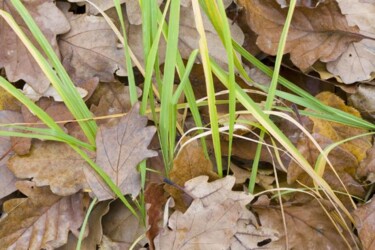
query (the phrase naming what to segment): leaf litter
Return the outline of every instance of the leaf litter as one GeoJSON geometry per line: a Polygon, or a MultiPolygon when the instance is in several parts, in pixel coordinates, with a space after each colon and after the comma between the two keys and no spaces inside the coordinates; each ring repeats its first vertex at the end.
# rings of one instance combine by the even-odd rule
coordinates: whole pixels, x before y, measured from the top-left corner
{"type": "MultiPolygon", "coordinates": [[[[2,206],[0,222],[0,249],[74,249],[89,203],[95,196],[98,200],[89,218],[81,249],[127,249],[134,245],[136,249],[273,249],[300,249],[317,249],[374,248],[374,202],[371,198],[371,186],[375,180],[374,147],[370,136],[362,137],[340,144],[329,153],[328,158],[333,167],[325,166],[322,176],[337,193],[354,218],[353,224],[348,223],[350,232],[336,220],[337,214],[325,197],[312,198],[302,193],[286,192],[277,200],[276,181],[289,190],[307,190],[314,187],[314,183],[289,156],[280,151],[280,160],[287,170],[275,162],[275,152],[262,150],[260,167],[256,177],[256,192],[270,194],[261,196],[248,194],[246,189],[257,144],[256,136],[238,131],[237,135],[248,139],[234,139],[231,166],[223,178],[217,176],[215,162],[206,157],[203,146],[195,139],[180,149],[175,155],[172,168],[166,179],[154,122],[139,114],[139,104],[130,105],[129,90],[122,77],[127,75],[124,62],[124,49],[107,23],[95,8],[83,1],[70,0],[66,1],[32,1],[24,3],[53,47],[76,86],[85,92],[82,96],[96,117],[112,116],[97,120],[99,127],[96,140],[96,152],[86,152],[110,177],[132,205],[144,196],[145,206],[143,213],[146,223],[141,222],[115,197],[102,180],[82,158],[65,143],[15,137],[0,137],[0,202],[2,206]],[[145,159],[147,163],[146,187],[142,189],[141,176],[137,165],[145,159]],[[71,11],[84,5],[84,14],[71,11]],[[275,163],[277,176],[272,167],[275,163]],[[352,198],[358,205],[353,207],[352,198]]],[[[329,82],[317,81],[319,85],[331,84],[350,91],[339,96],[324,91],[315,97],[323,103],[359,117],[373,120],[373,101],[371,96],[374,75],[373,56],[373,14],[375,3],[371,1],[326,0],[322,1],[298,1],[285,50],[291,62],[286,61],[284,66],[297,68],[305,73],[307,83],[313,71],[333,77],[329,82]],[[341,82],[349,87],[343,88],[341,82]]],[[[86,142],[86,138],[73,118],[33,59],[7,24],[0,21],[0,62],[1,74],[17,86],[26,86],[27,94],[69,134],[86,142]]],[[[230,27],[234,40],[257,52],[259,58],[272,60],[286,15],[289,1],[271,0],[240,0],[237,7],[229,0],[223,3],[228,10],[244,7],[242,13],[246,18],[232,18],[230,27]]],[[[333,143],[368,132],[368,131],[314,118],[302,116],[295,115],[323,150],[333,143]]],[[[144,62],[142,42],[142,22],[138,2],[123,0],[122,4],[129,45],[140,62],[144,62]]],[[[187,59],[193,49],[198,48],[198,34],[195,28],[191,1],[181,1],[181,18],[179,42],[182,58],[187,59]]],[[[32,127],[45,128],[27,108],[1,93],[0,100],[0,124],[25,123],[32,127]]],[[[313,166],[320,153],[314,144],[289,122],[274,120],[313,166]]],[[[220,39],[205,14],[203,21],[212,57],[222,66],[226,68],[226,53],[220,39]]],[[[206,96],[201,68],[198,64],[192,70],[192,84],[195,94],[200,98],[206,96]]],[[[118,20],[111,1],[93,1],[118,24],[118,20]]],[[[23,22],[15,13],[9,1],[0,1],[0,9],[10,12],[24,28],[23,22]]],[[[256,122],[251,115],[238,115],[238,124],[244,125],[243,121],[256,122]]],[[[162,38],[159,50],[159,64],[164,62],[165,44],[162,38]]],[[[188,127],[189,115],[179,115],[179,125],[188,127]]],[[[228,153],[226,136],[221,138],[224,156],[228,153]]],[[[138,85],[137,94],[141,97],[142,77],[137,77],[138,85]]],[[[220,105],[220,115],[226,115],[227,107],[220,105]]],[[[17,131],[8,126],[1,126],[1,131],[17,131]]],[[[272,145],[272,138],[266,136],[265,142],[272,145]]],[[[209,157],[212,142],[207,138],[209,157]]],[[[203,107],[200,111],[203,117],[208,114],[203,107]]],[[[218,91],[223,87],[215,83],[218,91]]],[[[260,104],[263,98],[255,98],[260,104]]],[[[257,131],[249,125],[251,132],[257,131]]]]}

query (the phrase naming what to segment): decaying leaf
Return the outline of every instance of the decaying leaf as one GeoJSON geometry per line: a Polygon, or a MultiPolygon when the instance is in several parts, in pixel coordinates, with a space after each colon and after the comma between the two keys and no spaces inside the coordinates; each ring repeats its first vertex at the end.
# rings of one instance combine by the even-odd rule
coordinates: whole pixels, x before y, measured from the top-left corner
{"type": "Polygon", "coordinates": [[[17,182],[17,188],[23,193],[29,197],[27,198],[12,199],[4,203],[4,213],[0,221],[0,237],[1,247],[5,249],[54,249],[66,243],[69,231],[74,233],[78,237],[80,227],[83,221],[84,215],[84,207],[88,204],[84,204],[82,199],[83,195],[80,193],[65,197],[58,196],[50,192],[49,187],[37,188],[32,182],[26,181],[21,182],[17,182]]]}
{"type": "MultiPolygon", "coordinates": [[[[359,128],[349,127],[349,126],[312,117],[313,118],[309,118],[313,121],[313,132],[318,133],[336,142],[358,135],[363,134],[368,132],[367,130],[359,128]]],[[[356,157],[358,161],[362,161],[366,156],[366,151],[372,146],[371,141],[371,136],[364,136],[344,143],[339,146],[343,147],[352,153],[356,157]]],[[[326,105],[333,107],[346,112],[360,118],[361,117],[359,111],[352,107],[346,105],[342,99],[335,95],[330,92],[322,92],[315,97],[326,105]]]]}
{"type": "MultiPolygon", "coordinates": [[[[174,160],[173,167],[169,173],[169,178],[177,185],[181,187],[185,184],[185,182],[193,178],[202,175],[208,175],[211,181],[218,179],[218,175],[213,171],[213,167],[211,161],[205,157],[203,150],[198,141],[194,140],[182,148],[174,160]]],[[[165,186],[166,191],[171,194],[174,199],[176,204],[176,208],[182,210],[182,211],[186,210],[189,201],[187,201],[185,195],[182,191],[177,188],[167,184],[165,186]]],[[[189,139],[185,138],[182,142],[182,144],[189,139]]]]}
{"type": "Polygon", "coordinates": [[[207,176],[200,176],[186,182],[184,189],[188,193],[195,199],[185,213],[176,210],[169,219],[167,227],[156,237],[154,241],[156,249],[251,249],[259,247],[258,243],[268,239],[274,240],[278,239],[274,231],[265,227],[260,229],[254,216],[246,207],[253,197],[243,192],[239,192],[231,191],[236,179],[232,176],[228,176],[210,183],[207,176]]]}
{"type": "MultiPolygon", "coordinates": [[[[371,146],[371,136],[364,136],[341,144],[333,149],[329,154],[328,158],[332,164],[338,175],[346,187],[350,194],[356,195],[363,197],[365,191],[361,184],[355,178],[355,174],[359,166],[359,162],[363,160],[366,156],[366,152],[371,146]]],[[[310,117],[313,123],[312,136],[323,149],[335,142],[338,142],[348,138],[366,133],[367,131],[363,129],[355,128],[341,124],[324,120],[318,118],[310,117]]],[[[315,97],[325,104],[356,116],[360,118],[359,112],[353,108],[345,105],[343,101],[337,96],[329,92],[323,92],[315,97]]],[[[320,152],[312,142],[304,136],[301,136],[297,143],[297,147],[304,157],[314,166],[320,152]]],[[[294,162],[290,162],[288,169],[288,183],[292,183],[298,179],[307,185],[312,185],[312,179],[294,162]]],[[[333,189],[345,192],[341,183],[331,168],[327,165],[324,172],[323,177],[330,185],[333,189]]]]}
{"type": "Polygon", "coordinates": [[[137,219],[124,205],[120,200],[117,200],[111,203],[109,213],[104,216],[102,221],[103,227],[103,232],[106,237],[102,239],[106,241],[105,244],[111,244],[112,248],[109,249],[129,249],[133,242],[143,234],[145,234],[146,229],[145,229],[140,220],[137,219]]]}
{"type": "Polygon", "coordinates": [[[30,154],[25,156],[13,156],[8,162],[9,169],[20,179],[32,178],[36,186],[44,186],[49,185],[53,193],[63,196],[71,195],[82,189],[89,188],[82,169],[91,168],[86,161],[77,153],[66,144],[59,142],[47,141],[43,142],[39,141],[34,141],[30,154]]]}
{"type": "MultiPolygon", "coordinates": [[[[7,168],[6,164],[13,150],[12,149],[11,139],[8,137],[0,137],[0,199],[8,195],[17,190],[15,186],[16,180],[17,180],[13,173],[7,168]]],[[[12,111],[0,111],[0,124],[10,124],[19,122],[23,122],[22,116],[20,113],[12,111]]],[[[1,127],[1,131],[8,130],[13,130],[8,127],[1,127]]]]}
{"type": "MultiPolygon", "coordinates": [[[[97,116],[103,116],[107,115],[127,113],[131,108],[130,96],[129,87],[120,82],[115,82],[105,83],[101,83],[97,89],[94,93],[90,101],[93,103],[89,109],[97,116]]],[[[141,96],[141,90],[137,87],[138,97],[141,96]]],[[[103,121],[99,120],[98,123],[100,124],[108,120],[103,121]]]]}
{"type": "Polygon", "coordinates": [[[375,86],[368,84],[361,84],[356,88],[356,92],[354,94],[350,95],[349,100],[354,107],[361,113],[362,117],[369,120],[374,122],[375,120],[375,86]]]}
{"type": "Polygon", "coordinates": [[[164,189],[162,184],[150,183],[145,191],[145,201],[148,205],[147,206],[147,217],[148,229],[146,234],[148,239],[150,243],[150,248],[153,249],[155,248],[153,242],[154,238],[159,234],[160,226],[159,224],[162,218],[163,214],[163,207],[167,201],[167,197],[165,195],[164,189]]]}
{"type": "MultiPolygon", "coordinates": [[[[143,160],[158,155],[155,151],[148,150],[147,147],[156,131],[156,127],[150,126],[146,127],[147,121],[147,117],[139,115],[139,103],[136,103],[127,115],[121,118],[117,125],[103,125],[99,127],[96,140],[97,150],[96,162],[111,178],[124,194],[131,194],[135,199],[141,190],[140,175],[136,168],[137,164],[143,160]]],[[[90,168],[86,168],[84,171],[90,186],[99,200],[104,200],[114,198],[114,195],[100,177],[90,168]]]]}
{"type": "MultiPolygon", "coordinates": [[[[22,91],[28,98],[34,101],[38,101],[40,98],[45,97],[49,97],[53,98],[56,102],[63,102],[62,98],[60,96],[54,87],[51,84],[46,90],[46,91],[41,94],[37,93],[30,85],[26,84],[25,84],[22,91]]],[[[87,96],[88,92],[84,89],[77,87],[76,88],[80,96],[83,98],[87,96]]]]}
{"type": "MultiPolygon", "coordinates": [[[[358,28],[349,26],[344,15],[342,15],[336,1],[332,0],[328,0],[319,5],[315,8],[311,9],[303,7],[296,7],[288,35],[284,53],[290,53],[290,57],[293,63],[303,71],[307,70],[317,61],[328,62],[336,60],[348,47],[352,42],[359,41],[358,28]]],[[[244,6],[248,14],[247,19],[250,26],[258,35],[257,44],[262,51],[272,55],[276,55],[278,45],[280,36],[285,20],[288,9],[283,9],[273,0],[240,0],[239,3],[244,6]]]]}
{"type": "Polygon", "coordinates": [[[358,231],[359,237],[365,250],[370,250],[375,248],[375,222],[374,224],[375,218],[375,198],[372,198],[369,202],[361,206],[353,212],[353,214],[355,221],[355,226],[358,231]]]}
{"type": "Polygon", "coordinates": [[[174,212],[169,219],[168,226],[156,237],[154,242],[156,249],[189,249],[193,248],[214,249],[227,249],[230,245],[230,240],[236,232],[236,223],[241,215],[241,198],[248,203],[251,201],[251,197],[239,192],[238,195],[231,197],[227,195],[230,193],[236,194],[231,189],[234,183],[234,178],[230,177],[210,183],[207,183],[208,177],[204,176],[200,176],[188,182],[185,187],[190,193],[197,197],[184,214],[178,211],[174,212]]]}
{"type": "Polygon", "coordinates": [[[339,6],[341,11],[345,16],[350,26],[355,26],[359,28],[359,33],[365,38],[359,42],[354,43],[349,46],[348,50],[343,53],[337,60],[327,63],[327,69],[334,74],[340,76],[344,83],[349,84],[358,81],[363,81],[372,79],[374,77],[375,69],[375,62],[374,64],[375,55],[374,51],[375,43],[373,40],[375,31],[374,17],[373,14],[375,10],[375,2],[365,2],[361,0],[337,0],[339,6]]]}
{"type": "MultiPolygon", "coordinates": [[[[192,50],[199,48],[199,35],[196,29],[195,23],[191,21],[194,20],[194,14],[193,9],[190,5],[190,7],[181,7],[180,26],[179,47],[182,57],[186,59],[188,58],[192,50]]],[[[202,17],[208,44],[208,48],[210,52],[210,56],[222,65],[227,65],[227,58],[225,49],[222,43],[213,26],[206,15],[203,15],[202,17]]],[[[242,44],[244,40],[244,35],[243,33],[237,24],[230,25],[232,38],[240,44],[242,44]]]]}
{"type": "Polygon", "coordinates": [[[360,164],[359,168],[358,168],[356,173],[358,177],[366,179],[369,183],[374,183],[375,181],[375,147],[373,144],[373,147],[367,151],[367,156],[360,164]]]}
{"type": "MultiPolygon", "coordinates": [[[[18,37],[2,17],[0,23],[0,47],[2,51],[0,54],[0,68],[4,67],[9,81],[14,82],[23,79],[38,93],[44,93],[50,84],[50,82],[44,74],[36,62],[18,37]]],[[[64,15],[55,5],[52,0],[35,0],[23,2],[25,6],[32,16],[48,41],[51,44],[57,55],[59,55],[59,50],[57,45],[56,36],[67,32],[70,28],[69,23],[64,15]]],[[[10,12],[27,36],[35,45],[38,44],[34,41],[33,36],[12,5],[9,0],[0,0],[0,9],[10,12]]]]}
{"type": "Polygon", "coordinates": [[[114,80],[114,73],[122,76],[126,75],[126,71],[124,67],[124,53],[122,48],[118,48],[117,36],[114,33],[103,17],[97,16],[89,16],[84,14],[82,15],[70,15],[69,20],[72,27],[70,31],[62,36],[59,41],[59,44],[62,56],[65,62],[70,64],[70,65],[74,70],[75,77],[82,79],[88,79],[94,77],[99,77],[100,81],[109,82],[114,80]]]}
{"type": "Polygon", "coordinates": [[[318,202],[313,201],[309,203],[299,206],[291,206],[287,204],[283,204],[285,215],[287,234],[284,229],[282,215],[279,207],[269,206],[252,206],[253,210],[258,214],[260,223],[264,227],[272,228],[278,232],[279,236],[279,240],[266,244],[267,249],[285,249],[286,240],[286,236],[288,237],[289,249],[304,249],[308,250],[313,249],[349,249],[354,248],[354,243],[348,232],[342,230],[338,224],[337,226],[342,232],[345,238],[349,243],[349,247],[345,242],[330,220],[327,215],[321,207],[318,202]]]}

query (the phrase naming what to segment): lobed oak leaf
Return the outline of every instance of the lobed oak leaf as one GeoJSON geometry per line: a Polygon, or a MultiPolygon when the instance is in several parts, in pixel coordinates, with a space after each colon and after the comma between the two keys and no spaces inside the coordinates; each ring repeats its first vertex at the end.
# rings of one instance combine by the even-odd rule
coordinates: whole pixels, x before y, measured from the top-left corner
{"type": "Polygon", "coordinates": [[[375,19],[373,15],[375,8],[375,2],[367,2],[360,0],[337,0],[339,6],[341,11],[345,16],[350,26],[356,26],[359,28],[359,32],[363,37],[364,39],[358,42],[352,43],[349,47],[336,61],[326,63],[328,71],[340,77],[344,83],[348,84],[360,81],[365,81],[373,79],[375,71],[375,65],[374,61],[375,57],[374,49],[375,45],[374,39],[375,27],[374,23],[375,19]]]}
{"type": "Polygon", "coordinates": [[[283,218],[279,207],[271,206],[253,205],[252,208],[254,212],[258,215],[260,224],[264,227],[271,228],[279,233],[279,239],[264,245],[265,248],[270,249],[285,249],[286,244],[286,240],[288,240],[289,249],[304,249],[308,250],[313,249],[340,249],[355,248],[355,244],[348,232],[343,230],[339,225],[336,225],[341,232],[338,232],[332,222],[327,216],[326,212],[322,209],[318,202],[312,201],[312,202],[298,206],[283,204],[287,233],[284,231],[283,218]],[[342,233],[345,238],[349,243],[348,246],[339,234],[342,233]]]}
{"type": "Polygon", "coordinates": [[[367,150],[367,156],[360,164],[359,168],[358,168],[356,173],[358,177],[366,179],[368,182],[373,183],[375,182],[375,145],[373,145],[371,149],[367,150]]]}
{"type": "MultiPolygon", "coordinates": [[[[9,81],[14,82],[22,79],[28,83],[37,93],[42,93],[49,87],[50,82],[26,48],[3,18],[0,22],[0,48],[2,48],[2,53],[0,53],[0,68],[4,67],[9,81]]],[[[59,49],[57,45],[56,36],[67,32],[70,28],[69,23],[62,12],[58,9],[52,0],[35,0],[23,2],[25,6],[53,48],[57,55],[59,55],[59,49]]],[[[36,47],[39,48],[31,33],[9,0],[0,0],[0,8],[10,13],[36,47]]]]}
{"type": "MultiPolygon", "coordinates": [[[[173,162],[173,167],[169,173],[169,177],[172,182],[179,186],[183,186],[185,182],[195,177],[203,175],[207,175],[211,181],[219,178],[217,174],[213,171],[213,167],[211,161],[207,159],[203,151],[203,148],[199,145],[198,141],[194,140],[186,145],[181,149],[176,157],[173,162]]],[[[191,200],[187,201],[185,195],[182,191],[175,187],[171,185],[165,184],[165,190],[175,199],[176,208],[181,210],[185,210],[191,200]]],[[[189,138],[185,138],[182,143],[186,142],[189,138]]]]}
{"type": "MultiPolygon", "coordinates": [[[[147,148],[156,130],[153,126],[146,127],[147,121],[147,117],[139,115],[139,103],[136,103],[127,115],[122,117],[117,125],[101,125],[98,130],[96,139],[97,149],[96,163],[109,175],[112,180],[120,189],[125,194],[131,194],[135,199],[141,190],[140,175],[136,168],[137,164],[143,160],[157,155],[156,151],[148,150],[147,148]]],[[[114,195],[103,181],[90,167],[84,170],[88,183],[99,200],[104,200],[114,198],[114,195]]]]}
{"type": "Polygon", "coordinates": [[[38,188],[31,182],[27,181],[17,182],[17,188],[23,193],[29,197],[27,198],[15,199],[7,201],[4,205],[4,214],[0,220],[0,240],[2,248],[11,249],[54,249],[66,243],[69,231],[72,231],[77,237],[84,217],[84,207],[88,204],[84,204],[81,192],[71,196],[63,197],[51,193],[48,187],[38,188]]]}
{"type": "Polygon", "coordinates": [[[85,160],[65,143],[49,141],[34,141],[30,154],[23,156],[13,156],[8,162],[8,168],[19,178],[24,179],[32,178],[32,179],[38,187],[49,185],[53,193],[63,196],[71,195],[79,191],[79,190],[88,188],[88,186],[83,170],[90,167],[85,160]]]}
{"type": "Polygon", "coordinates": [[[364,249],[367,250],[374,249],[375,247],[375,222],[374,224],[375,218],[375,199],[373,198],[365,204],[361,206],[360,206],[353,212],[353,216],[355,221],[355,226],[357,230],[364,249]]]}
{"type": "Polygon", "coordinates": [[[103,17],[97,16],[89,16],[85,14],[81,15],[69,15],[69,21],[72,27],[70,31],[59,38],[59,45],[64,62],[70,66],[73,70],[75,75],[73,77],[81,79],[88,79],[94,77],[98,77],[100,81],[109,82],[114,80],[114,72],[119,75],[125,76],[127,74],[123,61],[124,53],[122,48],[118,48],[117,36],[114,33],[103,17]]]}
{"type": "MultiPolygon", "coordinates": [[[[356,27],[350,27],[344,15],[342,15],[336,1],[332,0],[328,0],[320,4],[315,8],[311,9],[303,7],[296,7],[288,35],[284,53],[290,53],[290,57],[293,63],[303,71],[308,70],[316,61],[329,62],[335,60],[345,51],[351,43],[361,40],[361,36],[358,33],[359,29],[356,27]]],[[[247,14],[247,19],[250,26],[258,35],[257,44],[262,51],[272,55],[276,55],[280,37],[287,13],[289,9],[283,9],[273,0],[239,0],[239,4],[245,7],[247,14]]]]}
{"type": "Polygon", "coordinates": [[[154,240],[156,249],[251,249],[259,247],[259,243],[269,239],[274,240],[278,239],[277,232],[266,227],[260,228],[255,217],[246,207],[253,197],[243,192],[239,192],[231,191],[236,179],[232,176],[228,176],[210,183],[207,176],[199,176],[185,183],[185,191],[195,198],[189,208],[183,213],[176,211],[169,217],[168,225],[154,240]]]}

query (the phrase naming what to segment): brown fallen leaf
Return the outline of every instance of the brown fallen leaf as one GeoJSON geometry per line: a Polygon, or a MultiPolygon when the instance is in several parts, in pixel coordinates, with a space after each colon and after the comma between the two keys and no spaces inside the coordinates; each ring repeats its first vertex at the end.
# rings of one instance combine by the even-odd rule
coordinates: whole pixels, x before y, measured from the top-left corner
{"type": "Polygon", "coordinates": [[[151,250],[155,249],[153,242],[154,238],[159,234],[160,228],[160,223],[163,217],[163,208],[167,200],[167,198],[165,194],[164,189],[162,184],[150,183],[147,187],[145,191],[145,201],[148,205],[147,210],[147,219],[148,229],[146,235],[149,241],[151,250]]]}
{"type": "Polygon", "coordinates": [[[375,20],[372,14],[375,10],[375,2],[365,2],[362,0],[337,0],[339,6],[342,14],[344,14],[350,26],[355,26],[359,28],[359,32],[365,39],[354,43],[349,46],[348,50],[343,53],[337,60],[327,63],[327,68],[329,72],[340,77],[344,83],[348,84],[360,81],[367,81],[374,78],[375,68],[375,64],[374,62],[375,56],[373,52],[375,46],[375,42],[373,41],[375,29],[374,21],[375,20]]]}
{"type": "MultiPolygon", "coordinates": [[[[332,0],[327,0],[315,8],[311,9],[303,7],[296,7],[294,13],[293,19],[289,31],[287,41],[284,53],[290,53],[290,57],[293,63],[303,71],[307,70],[317,61],[328,62],[336,60],[348,47],[352,43],[361,39],[358,34],[359,30],[357,27],[350,27],[344,15],[342,15],[336,1],[332,0]]],[[[276,55],[279,39],[285,20],[288,9],[283,9],[273,0],[239,0],[239,4],[245,7],[248,14],[247,19],[250,26],[258,35],[257,44],[261,50],[271,55],[276,55]]]]}
{"type": "Polygon", "coordinates": [[[239,192],[231,191],[236,179],[232,176],[230,176],[208,183],[208,176],[200,176],[186,182],[184,189],[195,198],[189,208],[183,213],[176,211],[169,217],[168,225],[154,240],[156,249],[253,249],[259,247],[258,243],[270,239],[272,241],[278,239],[275,231],[267,227],[260,228],[255,217],[246,207],[253,197],[245,192],[239,192]]]}
{"type": "Polygon", "coordinates": [[[348,232],[343,230],[339,225],[337,225],[342,234],[349,243],[349,246],[347,245],[321,207],[317,201],[312,201],[309,203],[298,206],[283,204],[284,208],[285,218],[287,231],[286,235],[284,228],[282,215],[279,206],[272,206],[252,205],[252,209],[258,215],[260,224],[264,227],[271,228],[278,232],[279,239],[264,245],[268,249],[285,249],[286,240],[286,236],[288,237],[289,249],[304,249],[308,250],[313,249],[355,249],[355,245],[348,232]]]}
{"type": "MultiPolygon", "coordinates": [[[[92,103],[90,110],[97,116],[103,116],[115,114],[127,113],[131,108],[130,96],[129,87],[120,82],[116,81],[115,82],[105,83],[101,83],[95,92],[89,102],[92,103]]],[[[98,120],[98,123],[101,124],[106,122],[109,120],[98,120]]],[[[138,96],[141,96],[142,91],[137,87],[138,96]]]]}
{"type": "MultiPolygon", "coordinates": [[[[14,82],[22,79],[28,83],[37,93],[42,93],[49,87],[50,82],[26,48],[6,22],[2,18],[0,25],[0,48],[2,49],[2,53],[0,53],[0,68],[5,68],[7,77],[9,81],[14,82]]],[[[52,0],[36,0],[23,2],[25,6],[30,13],[48,41],[52,46],[57,55],[59,55],[59,49],[57,45],[56,36],[67,32],[70,28],[69,22],[61,11],[57,8],[52,0]]],[[[13,7],[9,0],[0,0],[0,9],[10,12],[27,36],[36,46],[37,42],[33,39],[33,36],[17,12],[13,7]]]]}
{"type": "MultiPolygon", "coordinates": [[[[186,59],[188,58],[192,50],[197,49],[199,44],[199,35],[196,29],[195,23],[191,21],[194,20],[194,14],[193,9],[190,5],[190,7],[181,7],[180,23],[179,32],[180,32],[179,39],[179,45],[181,56],[186,59]]],[[[206,15],[202,15],[203,23],[205,29],[205,33],[207,37],[208,47],[210,54],[219,64],[223,65],[227,65],[227,58],[225,49],[221,41],[209,19],[206,15]]],[[[244,34],[236,23],[232,25],[230,25],[231,33],[233,39],[241,45],[244,41],[244,34]]]]}
{"type": "MultiPolygon", "coordinates": [[[[307,0],[309,1],[303,0],[297,0],[296,2],[296,6],[300,6],[310,8],[315,8],[321,3],[325,1],[326,0],[307,0]]],[[[283,9],[284,8],[289,6],[289,0],[276,0],[280,5],[283,9]]]]}
{"type": "MultiPolygon", "coordinates": [[[[111,178],[124,194],[131,194],[133,198],[137,197],[141,188],[140,175],[136,167],[138,163],[147,158],[152,157],[157,155],[156,151],[148,150],[147,147],[156,131],[155,126],[150,126],[146,127],[147,123],[147,117],[139,115],[139,103],[136,103],[127,115],[122,117],[116,125],[103,125],[99,127],[97,134],[96,141],[97,151],[96,162],[111,178]]],[[[86,168],[84,171],[88,182],[93,192],[100,201],[113,198],[116,197],[99,176],[90,168],[86,168]]]]}
{"type": "Polygon", "coordinates": [[[82,199],[83,195],[80,193],[65,197],[58,196],[50,192],[49,187],[37,188],[33,182],[23,181],[16,184],[18,189],[23,193],[29,197],[10,200],[4,203],[4,213],[0,221],[0,237],[1,247],[5,249],[53,249],[63,245],[67,242],[68,232],[71,231],[78,237],[79,232],[84,216],[84,208],[89,204],[84,204],[82,199]]]}
{"type": "Polygon", "coordinates": [[[59,43],[62,57],[65,63],[70,65],[74,71],[74,77],[81,79],[89,79],[93,77],[98,77],[100,81],[109,82],[114,80],[114,71],[118,75],[124,76],[127,74],[124,65],[124,53],[122,48],[118,48],[116,36],[103,17],[97,16],[88,16],[84,14],[82,15],[69,15],[69,21],[72,27],[69,32],[61,36],[59,43]]]}
{"type": "MultiPolygon", "coordinates": [[[[136,218],[124,205],[120,200],[117,200],[111,203],[109,212],[104,216],[102,221],[103,227],[103,232],[105,236],[102,240],[106,241],[105,244],[111,244],[112,248],[109,249],[129,249],[136,239],[140,237],[141,235],[146,233],[146,230],[142,224],[141,221],[136,218]]],[[[139,243],[135,249],[138,249],[139,243]]]]}
{"type": "MultiPolygon", "coordinates": [[[[8,195],[17,190],[15,184],[17,180],[13,173],[7,168],[6,164],[11,155],[12,151],[12,146],[10,137],[5,137],[1,136],[0,139],[0,199],[8,195]]],[[[9,124],[21,122],[23,121],[22,115],[20,113],[12,111],[0,111],[0,124],[9,124]]],[[[1,131],[7,131],[12,130],[12,127],[0,127],[1,131]]]]}
{"type": "Polygon", "coordinates": [[[373,147],[367,151],[367,157],[361,162],[359,167],[356,172],[357,176],[364,179],[370,183],[374,183],[375,181],[375,145],[373,145],[373,147]]]}
{"type": "MultiPolygon", "coordinates": [[[[310,118],[313,122],[313,132],[318,133],[336,142],[358,135],[363,134],[368,132],[367,130],[359,128],[352,127],[342,124],[334,122],[324,120],[317,118],[312,117],[310,118]]],[[[371,141],[373,137],[369,136],[364,136],[344,143],[339,145],[349,151],[356,157],[358,161],[362,161],[366,156],[366,152],[372,145],[371,141]]],[[[359,111],[352,107],[346,105],[342,99],[330,92],[322,92],[315,97],[326,105],[333,107],[346,112],[360,118],[361,117],[359,111]]]]}
{"type": "Polygon", "coordinates": [[[349,100],[350,104],[358,110],[363,118],[369,120],[373,122],[375,121],[375,86],[368,84],[360,84],[356,89],[355,93],[349,96],[349,100]]]}
{"type": "MultiPolygon", "coordinates": [[[[185,184],[185,182],[193,178],[201,175],[205,175],[209,176],[211,182],[219,178],[217,174],[213,171],[213,167],[211,161],[205,157],[203,150],[198,141],[194,140],[181,149],[176,157],[173,162],[173,167],[169,173],[169,177],[172,182],[181,187],[185,184]]],[[[175,208],[182,211],[186,210],[188,204],[191,200],[186,201],[186,194],[177,188],[171,185],[165,184],[165,189],[174,199],[176,204],[175,208]]],[[[182,144],[190,138],[186,137],[182,142],[182,144]]]]}
{"type": "Polygon", "coordinates": [[[373,198],[365,204],[359,207],[353,212],[353,216],[355,221],[355,226],[357,230],[364,249],[367,250],[375,249],[375,198],[373,198]]]}
{"type": "Polygon", "coordinates": [[[88,185],[83,170],[86,168],[91,168],[85,160],[65,143],[49,141],[34,141],[30,154],[23,156],[13,156],[8,162],[8,167],[18,178],[25,179],[31,178],[35,183],[35,185],[39,187],[49,185],[53,193],[63,196],[71,195],[83,189],[87,189],[88,185]]]}

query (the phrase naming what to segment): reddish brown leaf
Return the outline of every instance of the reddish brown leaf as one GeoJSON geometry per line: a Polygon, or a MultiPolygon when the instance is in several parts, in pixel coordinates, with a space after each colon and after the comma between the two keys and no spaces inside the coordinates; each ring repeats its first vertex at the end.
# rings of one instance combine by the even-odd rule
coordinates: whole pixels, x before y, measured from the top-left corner
{"type": "Polygon", "coordinates": [[[43,186],[50,185],[52,191],[56,194],[64,196],[73,194],[82,189],[88,188],[87,182],[83,172],[83,168],[90,168],[86,161],[77,153],[66,144],[64,143],[48,141],[43,142],[39,141],[34,141],[30,154],[25,156],[15,156],[10,159],[8,163],[9,169],[19,178],[32,178],[36,186],[43,186]]]}
{"type": "MultiPolygon", "coordinates": [[[[140,179],[140,175],[136,168],[137,164],[143,160],[157,155],[155,151],[148,150],[147,147],[151,140],[156,130],[153,126],[146,127],[147,122],[147,118],[139,115],[139,104],[137,103],[126,116],[122,117],[117,125],[103,125],[99,127],[96,140],[97,148],[97,153],[96,162],[111,178],[124,194],[131,194],[134,198],[139,194],[141,186],[140,179]]],[[[92,169],[86,168],[85,172],[88,182],[94,193],[100,200],[110,199],[115,197],[102,180],[92,169]]]]}
{"type": "Polygon", "coordinates": [[[375,198],[372,198],[370,201],[356,209],[353,213],[355,221],[355,227],[357,228],[360,240],[361,240],[364,249],[367,250],[375,249],[375,198]]]}
{"type": "MultiPolygon", "coordinates": [[[[0,68],[5,67],[7,78],[12,82],[22,79],[29,83],[36,92],[42,93],[47,89],[50,84],[50,82],[26,48],[3,18],[0,21],[0,48],[2,48],[2,53],[0,53],[0,68]]],[[[56,35],[67,32],[70,28],[69,24],[63,13],[56,7],[52,0],[35,0],[23,2],[24,4],[51,45],[58,56],[59,52],[56,39],[56,35]]],[[[0,9],[10,12],[22,29],[26,34],[28,38],[33,40],[33,36],[17,12],[13,7],[9,0],[0,0],[0,9]]],[[[34,42],[35,46],[38,43],[34,42]]]]}
{"type": "Polygon", "coordinates": [[[146,234],[149,240],[150,244],[150,249],[154,249],[155,247],[153,243],[154,238],[159,234],[160,228],[159,224],[162,218],[163,212],[163,207],[167,200],[167,198],[165,195],[164,189],[162,184],[150,183],[147,188],[145,192],[145,200],[149,205],[147,211],[147,215],[149,228],[146,234]]]}
{"type": "MultiPolygon", "coordinates": [[[[291,61],[299,68],[304,71],[308,69],[317,61],[327,62],[335,60],[347,49],[349,44],[355,41],[359,41],[358,28],[349,26],[344,15],[342,15],[335,0],[327,0],[316,8],[312,9],[301,7],[296,7],[288,35],[284,53],[290,53],[291,61]]],[[[276,55],[280,37],[285,21],[288,10],[287,8],[282,9],[274,0],[242,0],[238,2],[244,6],[248,14],[247,19],[250,26],[258,35],[257,44],[262,51],[272,55],[276,55]]]]}
{"type": "Polygon", "coordinates": [[[0,221],[0,240],[2,248],[11,249],[52,249],[61,246],[67,242],[68,232],[71,231],[78,236],[79,230],[84,217],[84,205],[82,199],[82,194],[79,193],[72,196],[64,197],[57,196],[49,191],[49,187],[38,188],[31,182],[25,181],[17,183],[18,189],[29,197],[28,198],[8,200],[4,205],[4,214],[0,221]]]}
{"type": "MultiPolygon", "coordinates": [[[[201,175],[205,175],[209,176],[211,181],[218,179],[218,175],[213,171],[213,167],[211,161],[205,157],[202,147],[199,145],[198,141],[194,140],[181,149],[177,156],[174,160],[172,169],[169,174],[169,178],[176,184],[181,187],[185,184],[185,182],[193,178],[201,175]]],[[[167,184],[165,186],[166,191],[171,194],[175,201],[177,209],[184,211],[188,205],[184,200],[184,193],[177,188],[167,184]]],[[[184,143],[188,138],[181,142],[184,143]]]]}

